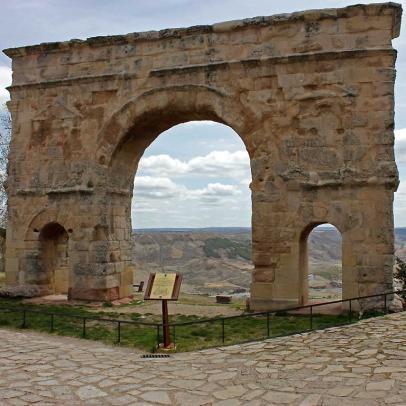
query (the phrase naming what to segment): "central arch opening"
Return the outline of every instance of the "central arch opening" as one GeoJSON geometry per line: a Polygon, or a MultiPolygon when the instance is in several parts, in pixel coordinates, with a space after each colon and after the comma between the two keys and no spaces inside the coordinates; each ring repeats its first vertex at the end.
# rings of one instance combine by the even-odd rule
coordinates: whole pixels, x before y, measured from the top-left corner
{"type": "Polygon", "coordinates": [[[135,266],[134,279],[136,283],[147,280],[149,272],[180,272],[183,276],[182,291],[186,293],[212,296],[222,294],[235,296],[242,303],[248,295],[252,269],[251,254],[251,196],[249,185],[251,181],[250,160],[244,144],[236,132],[226,125],[212,121],[191,121],[174,126],[163,132],[145,150],[137,166],[131,210],[133,248],[132,257],[135,266]]]}

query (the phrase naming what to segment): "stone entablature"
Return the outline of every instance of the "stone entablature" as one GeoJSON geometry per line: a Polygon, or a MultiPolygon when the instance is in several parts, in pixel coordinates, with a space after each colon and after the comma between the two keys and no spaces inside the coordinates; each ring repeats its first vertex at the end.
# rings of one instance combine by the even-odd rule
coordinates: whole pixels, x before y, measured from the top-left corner
{"type": "Polygon", "coordinates": [[[134,175],[145,148],[163,131],[181,122],[203,119],[226,123],[240,135],[250,155],[252,175],[253,279],[251,294],[251,308],[259,309],[305,302],[307,293],[306,237],[316,224],[333,223],[343,235],[343,292],[346,297],[391,290],[393,255],[393,192],[397,189],[398,178],[393,149],[395,52],[390,41],[399,35],[401,7],[393,2],[304,12],[221,23],[213,25],[46,44],[5,50],[13,61],[13,80],[9,105],[13,120],[8,187],[10,207],[6,270],[8,285],[39,294],[50,290],[50,277],[43,267],[41,230],[50,223],[60,224],[69,235],[69,289],[71,297],[106,300],[130,294],[132,277],[130,234],[131,230],[130,211],[134,175]]]}

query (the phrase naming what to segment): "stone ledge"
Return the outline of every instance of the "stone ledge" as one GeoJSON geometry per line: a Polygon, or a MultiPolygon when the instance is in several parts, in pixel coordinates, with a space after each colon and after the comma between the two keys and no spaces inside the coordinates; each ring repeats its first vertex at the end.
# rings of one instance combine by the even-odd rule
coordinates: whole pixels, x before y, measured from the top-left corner
{"type": "Polygon", "coordinates": [[[38,45],[9,48],[2,51],[9,57],[21,57],[26,55],[44,53],[55,53],[84,46],[99,47],[110,45],[122,45],[138,42],[153,41],[172,38],[180,38],[198,34],[217,33],[231,32],[241,30],[251,26],[268,26],[290,22],[305,21],[307,22],[328,19],[347,18],[361,14],[372,16],[380,15],[386,13],[391,13],[393,17],[392,30],[392,37],[395,38],[400,34],[400,23],[402,12],[402,5],[390,2],[365,5],[355,5],[342,8],[319,9],[269,16],[265,16],[218,23],[211,25],[204,25],[185,28],[175,28],[121,35],[92,37],[85,40],[75,39],[68,41],[60,42],[42,43],[38,45]]]}
{"type": "Polygon", "coordinates": [[[261,64],[270,62],[276,64],[293,63],[297,62],[310,61],[333,60],[338,59],[368,57],[374,54],[386,54],[392,56],[396,55],[397,51],[391,48],[372,48],[368,49],[360,49],[333,51],[310,52],[302,53],[297,53],[280,56],[272,56],[264,58],[252,58],[239,60],[223,61],[214,62],[209,64],[201,64],[178,67],[168,67],[151,70],[150,75],[159,77],[169,73],[179,73],[202,70],[211,70],[215,68],[225,68],[229,65],[235,65],[239,64],[246,65],[251,65],[251,67],[255,67],[261,64]]]}
{"type": "MultiPolygon", "coordinates": [[[[255,66],[265,63],[273,63],[278,64],[306,61],[317,61],[331,59],[331,60],[349,58],[357,58],[368,57],[374,54],[385,54],[396,57],[397,51],[391,48],[372,48],[370,49],[362,49],[334,51],[303,53],[293,54],[281,56],[275,56],[264,58],[253,58],[242,60],[235,60],[215,62],[207,64],[200,64],[178,67],[180,66],[168,67],[149,71],[149,75],[160,77],[169,74],[178,74],[189,73],[192,71],[222,69],[226,68],[231,65],[235,65],[242,64],[255,66]]],[[[36,87],[40,88],[58,86],[69,86],[76,83],[90,83],[98,81],[113,81],[116,79],[134,79],[139,78],[139,74],[111,74],[74,77],[63,79],[19,84],[7,87],[8,91],[18,90],[29,87],[36,87]]]]}

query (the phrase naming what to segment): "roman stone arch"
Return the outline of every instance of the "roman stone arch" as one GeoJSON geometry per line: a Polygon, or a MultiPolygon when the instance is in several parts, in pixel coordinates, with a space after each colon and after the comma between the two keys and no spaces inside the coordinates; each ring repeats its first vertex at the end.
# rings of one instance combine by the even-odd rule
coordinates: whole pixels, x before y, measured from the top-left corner
{"type": "Polygon", "coordinates": [[[244,109],[243,105],[229,96],[214,88],[203,86],[188,85],[166,87],[143,93],[127,103],[112,115],[97,136],[99,148],[96,152],[96,161],[107,169],[108,188],[119,189],[132,194],[134,177],[139,161],[145,150],[161,133],[174,126],[183,122],[198,120],[212,120],[230,126],[239,135],[246,146],[249,154],[254,152],[251,137],[253,118],[253,113],[248,109],[244,109]]]}
{"type": "Polygon", "coordinates": [[[279,308],[304,303],[301,242],[308,227],[323,222],[335,224],[343,236],[344,261],[348,278],[345,295],[371,294],[392,289],[393,241],[393,194],[399,182],[393,151],[395,52],[391,40],[399,35],[401,7],[392,3],[303,12],[235,21],[211,25],[46,44],[4,50],[13,61],[13,80],[9,105],[13,122],[8,186],[10,211],[7,236],[6,277],[9,288],[31,286],[27,279],[37,271],[28,259],[39,255],[38,237],[29,226],[42,209],[52,214],[47,222],[58,222],[69,234],[70,297],[78,299],[110,300],[130,295],[132,282],[130,202],[132,194],[132,180],[143,151],[161,132],[176,124],[191,120],[209,119],[229,125],[240,135],[249,153],[251,168],[253,262],[255,266],[252,279],[250,306],[255,310],[279,308]]]}
{"type": "MultiPolygon", "coordinates": [[[[151,90],[144,93],[129,101],[111,116],[98,135],[98,149],[96,155],[97,161],[102,164],[110,165],[115,151],[127,141],[126,137],[131,136],[131,132],[136,132],[135,137],[140,139],[139,143],[143,143],[140,147],[144,150],[159,134],[171,127],[180,123],[195,120],[211,120],[230,126],[239,134],[245,134],[252,130],[254,114],[249,108],[244,108],[243,104],[229,95],[215,88],[201,85],[190,85],[178,86],[174,85],[151,90]]],[[[252,150],[248,136],[240,135],[248,151],[252,150]]]]}

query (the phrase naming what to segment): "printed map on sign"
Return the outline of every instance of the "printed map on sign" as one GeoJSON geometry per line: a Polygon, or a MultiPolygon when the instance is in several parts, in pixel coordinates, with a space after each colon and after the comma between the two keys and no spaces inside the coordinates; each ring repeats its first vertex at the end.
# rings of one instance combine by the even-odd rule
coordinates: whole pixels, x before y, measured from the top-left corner
{"type": "Polygon", "coordinates": [[[176,273],[156,273],[155,276],[152,287],[150,295],[150,299],[171,299],[174,288],[176,277],[176,273]]]}

